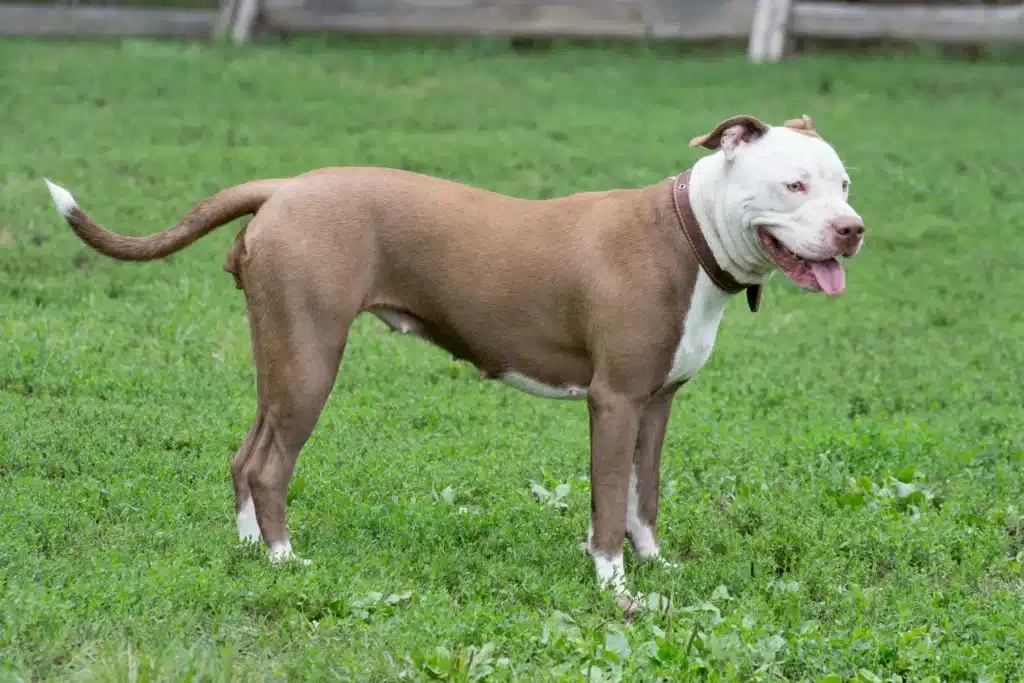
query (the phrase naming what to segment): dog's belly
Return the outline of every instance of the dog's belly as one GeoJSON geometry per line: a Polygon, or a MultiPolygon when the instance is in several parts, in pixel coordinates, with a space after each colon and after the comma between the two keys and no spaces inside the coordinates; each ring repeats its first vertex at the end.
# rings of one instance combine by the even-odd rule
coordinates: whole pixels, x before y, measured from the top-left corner
{"type": "Polygon", "coordinates": [[[499,379],[507,385],[532,395],[546,398],[561,399],[583,399],[587,397],[588,391],[587,387],[575,385],[553,386],[544,383],[519,373],[513,371],[502,374],[499,379]]]}
{"type": "Polygon", "coordinates": [[[400,310],[381,307],[373,310],[372,313],[392,330],[401,334],[409,334],[414,336],[423,337],[425,334],[425,328],[421,320],[410,314],[400,310]]]}
{"type": "Polygon", "coordinates": [[[729,294],[715,286],[705,272],[701,269],[698,273],[689,309],[684,320],[683,333],[674,353],[671,367],[664,382],[665,387],[694,377],[710,357],[722,316],[730,298],[729,294]]]}
{"type": "MultiPolygon", "coordinates": [[[[482,377],[496,379],[513,388],[538,397],[569,400],[582,400],[588,397],[587,383],[578,381],[546,381],[525,370],[529,364],[520,358],[520,364],[511,359],[497,366],[481,361],[462,341],[449,334],[441,334],[435,326],[408,312],[388,307],[375,307],[371,312],[393,330],[422,338],[449,351],[458,358],[471,362],[480,370],[482,377]]],[[[671,365],[662,385],[667,387],[694,377],[705,364],[711,355],[723,314],[731,296],[717,287],[704,272],[700,270],[696,280],[689,308],[683,323],[683,333],[674,352],[671,365]]]]}
{"type": "Polygon", "coordinates": [[[409,312],[391,307],[377,306],[370,311],[393,331],[421,338],[452,353],[455,358],[474,363],[483,379],[496,379],[511,387],[532,395],[546,398],[578,400],[587,398],[588,389],[585,383],[580,381],[587,372],[580,364],[578,359],[564,353],[553,353],[551,349],[536,346],[531,350],[518,347],[518,354],[512,354],[509,348],[500,349],[505,353],[497,353],[493,345],[487,345],[491,358],[485,360],[479,353],[480,349],[474,349],[450,330],[428,322],[409,312]],[[541,373],[534,377],[529,368],[539,369],[541,373]],[[549,382],[538,378],[547,376],[549,382]]]}

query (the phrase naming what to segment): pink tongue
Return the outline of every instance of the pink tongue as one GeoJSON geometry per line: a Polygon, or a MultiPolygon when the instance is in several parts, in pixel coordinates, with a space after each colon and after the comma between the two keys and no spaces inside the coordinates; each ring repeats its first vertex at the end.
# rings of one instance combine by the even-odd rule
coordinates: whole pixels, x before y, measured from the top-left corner
{"type": "Polygon", "coordinates": [[[842,293],[845,288],[845,273],[841,264],[835,258],[824,261],[810,262],[811,270],[818,284],[824,293],[831,295],[836,295],[842,293]]]}

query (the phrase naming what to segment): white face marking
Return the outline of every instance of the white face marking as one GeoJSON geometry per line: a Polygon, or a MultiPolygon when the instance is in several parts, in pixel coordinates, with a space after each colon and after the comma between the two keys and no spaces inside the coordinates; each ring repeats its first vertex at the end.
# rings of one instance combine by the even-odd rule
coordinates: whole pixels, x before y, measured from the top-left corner
{"type": "Polygon", "coordinates": [[[77,207],[77,203],[70,192],[62,187],[44,178],[44,180],[48,188],[54,203],[59,213],[65,217],[69,216],[72,210],[77,207]]]}
{"type": "Polygon", "coordinates": [[[653,531],[650,527],[640,516],[638,480],[636,475],[635,466],[631,466],[628,495],[627,518],[627,529],[635,551],[639,559],[644,560],[660,553],[660,548],[653,531]]]}
{"type": "Polygon", "coordinates": [[[499,377],[500,381],[512,387],[533,395],[546,398],[578,400],[586,398],[588,391],[586,387],[576,386],[553,387],[516,372],[508,372],[499,377]]]}
{"type": "Polygon", "coordinates": [[[675,351],[671,367],[664,383],[666,385],[694,377],[710,357],[724,311],[730,299],[731,295],[716,287],[702,268],[698,273],[688,312],[684,321],[683,333],[675,351]]]}
{"type": "Polygon", "coordinates": [[[261,539],[261,533],[257,522],[253,500],[249,497],[238,512],[237,519],[238,532],[240,540],[244,542],[259,542],[261,539]]]}
{"type": "Polygon", "coordinates": [[[842,162],[832,147],[824,141],[783,127],[772,127],[759,139],[739,146],[732,160],[725,163],[727,187],[724,197],[726,230],[743,232],[753,236],[757,228],[763,226],[778,240],[795,254],[810,260],[822,260],[836,256],[835,236],[830,224],[839,218],[861,218],[848,202],[848,175],[842,162]]]}

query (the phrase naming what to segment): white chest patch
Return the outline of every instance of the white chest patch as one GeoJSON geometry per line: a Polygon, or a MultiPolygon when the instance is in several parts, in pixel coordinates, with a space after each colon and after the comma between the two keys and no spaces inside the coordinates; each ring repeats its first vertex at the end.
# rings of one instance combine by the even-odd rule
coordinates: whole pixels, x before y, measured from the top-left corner
{"type": "Polygon", "coordinates": [[[729,294],[719,289],[710,279],[704,271],[699,270],[688,312],[684,321],[683,333],[675,351],[671,367],[665,380],[665,385],[694,377],[710,357],[723,314],[730,298],[729,294]]]}
{"type": "Polygon", "coordinates": [[[557,399],[583,399],[587,397],[588,391],[586,387],[574,386],[553,387],[516,372],[509,372],[500,376],[500,380],[507,385],[536,396],[557,399]]]}

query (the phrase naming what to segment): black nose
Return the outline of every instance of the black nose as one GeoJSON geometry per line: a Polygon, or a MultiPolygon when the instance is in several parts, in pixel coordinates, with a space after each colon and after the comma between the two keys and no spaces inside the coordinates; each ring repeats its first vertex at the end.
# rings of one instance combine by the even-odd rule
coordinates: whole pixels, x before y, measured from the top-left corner
{"type": "Polygon", "coordinates": [[[856,217],[842,217],[832,221],[832,229],[841,237],[848,238],[852,237],[859,238],[863,236],[865,232],[865,227],[862,220],[856,217]]]}

